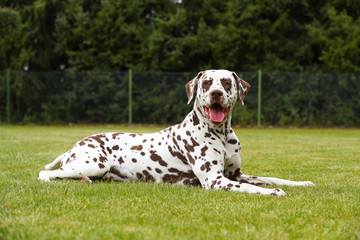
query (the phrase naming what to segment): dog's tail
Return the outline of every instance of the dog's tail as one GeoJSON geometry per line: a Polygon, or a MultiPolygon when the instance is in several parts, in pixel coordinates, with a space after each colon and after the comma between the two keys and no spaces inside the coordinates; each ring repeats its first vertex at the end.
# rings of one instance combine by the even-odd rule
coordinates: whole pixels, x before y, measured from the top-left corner
{"type": "Polygon", "coordinates": [[[52,170],[60,167],[60,163],[61,161],[64,157],[66,153],[63,154],[58,157],[51,163],[46,165],[45,168],[47,170],[52,170]]]}

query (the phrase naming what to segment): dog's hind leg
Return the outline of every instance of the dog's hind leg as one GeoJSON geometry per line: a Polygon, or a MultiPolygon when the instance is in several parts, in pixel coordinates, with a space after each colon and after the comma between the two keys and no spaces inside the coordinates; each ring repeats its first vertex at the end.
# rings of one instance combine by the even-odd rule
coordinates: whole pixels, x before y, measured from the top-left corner
{"type": "Polygon", "coordinates": [[[107,163],[101,163],[89,162],[86,164],[79,164],[79,162],[75,161],[64,165],[59,169],[55,170],[45,170],[40,172],[39,174],[38,181],[41,181],[48,182],[55,179],[60,178],[65,178],[80,179],[86,177],[102,177],[108,172],[110,168],[107,163]]]}
{"type": "Polygon", "coordinates": [[[63,170],[57,169],[59,170],[45,170],[40,172],[39,174],[38,181],[49,182],[52,180],[57,179],[62,179],[66,178],[75,179],[80,179],[88,177],[101,177],[108,172],[106,171],[108,170],[97,171],[99,172],[95,173],[92,171],[87,171],[87,169],[83,169],[80,171],[76,169],[72,170],[63,170]]]}
{"type": "Polygon", "coordinates": [[[61,179],[67,178],[76,179],[80,179],[88,176],[76,170],[65,171],[61,170],[44,170],[46,171],[41,171],[39,174],[38,181],[49,182],[52,180],[60,178],[61,179]]]}
{"type": "Polygon", "coordinates": [[[80,171],[73,170],[67,171],[59,170],[49,170],[41,171],[39,174],[38,181],[49,182],[52,180],[59,178],[81,178],[85,176],[78,172],[80,171]]]}

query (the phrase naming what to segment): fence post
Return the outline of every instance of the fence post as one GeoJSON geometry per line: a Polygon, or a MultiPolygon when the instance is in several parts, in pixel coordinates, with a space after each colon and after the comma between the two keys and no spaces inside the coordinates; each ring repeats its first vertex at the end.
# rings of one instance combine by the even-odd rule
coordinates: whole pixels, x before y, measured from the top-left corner
{"type": "Polygon", "coordinates": [[[132,124],[132,69],[129,69],[128,72],[128,81],[129,93],[128,91],[129,97],[129,114],[128,123],[131,124],[132,124]]]}
{"type": "Polygon", "coordinates": [[[258,107],[257,116],[257,123],[258,127],[261,126],[261,96],[262,92],[261,94],[262,86],[261,87],[262,83],[262,72],[260,68],[258,71],[258,104],[257,109],[258,107]]]}
{"type": "Polygon", "coordinates": [[[7,69],[6,72],[6,88],[7,96],[6,100],[7,104],[7,122],[10,123],[11,121],[11,117],[10,113],[11,115],[10,109],[11,105],[10,90],[10,69],[7,69]]]}

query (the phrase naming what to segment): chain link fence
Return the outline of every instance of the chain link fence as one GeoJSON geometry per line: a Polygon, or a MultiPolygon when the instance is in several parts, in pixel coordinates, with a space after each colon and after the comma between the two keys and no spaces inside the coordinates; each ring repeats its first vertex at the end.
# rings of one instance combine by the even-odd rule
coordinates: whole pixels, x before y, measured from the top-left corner
{"type": "MultiPolygon", "coordinates": [[[[180,122],[192,108],[192,104],[186,105],[187,99],[184,85],[195,76],[197,72],[139,72],[133,71],[130,77],[128,71],[122,72],[29,72],[9,70],[0,72],[0,122],[25,123],[40,123],[44,124],[53,123],[116,123],[123,124],[128,122],[146,124],[170,124],[180,122]]],[[[259,77],[257,72],[238,72],[237,74],[252,85],[251,89],[245,101],[245,107],[238,103],[233,113],[233,125],[258,125],[258,102],[261,98],[260,117],[262,125],[287,126],[335,126],[360,127],[360,74],[289,73],[279,73],[263,72],[261,76],[261,96],[258,96],[259,77]]]]}

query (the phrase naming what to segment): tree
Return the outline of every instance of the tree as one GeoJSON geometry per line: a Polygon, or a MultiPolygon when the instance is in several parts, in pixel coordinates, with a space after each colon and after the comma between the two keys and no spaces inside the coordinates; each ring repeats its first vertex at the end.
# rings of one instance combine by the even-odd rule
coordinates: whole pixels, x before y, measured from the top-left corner
{"type": "Polygon", "coordinates": [[[348,15],[346,8],[340,12],[333,7],[331,7],[325,11],[325,19],[323,24],[316,20],[311,24],[306,25],[311,42],[312,48],[316,54],[324,72],[360,72],[360,18],[354,18],[348,15]]]}

